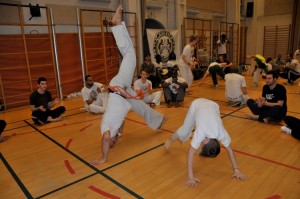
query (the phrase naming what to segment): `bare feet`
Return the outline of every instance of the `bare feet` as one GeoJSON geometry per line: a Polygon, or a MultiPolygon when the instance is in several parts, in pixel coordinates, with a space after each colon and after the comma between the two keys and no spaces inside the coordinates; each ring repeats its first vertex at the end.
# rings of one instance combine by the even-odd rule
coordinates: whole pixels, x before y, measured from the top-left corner
{"type": "Polygon", "coordinates": [[[259,116],[258,115],[246,114],[246,117],[249,119],[254,120],[258,120],[259,116]]]}
{"type": "Polygon", "coordinates": [[[102,164],[106,162],[106,159],[101,158],[101,159],[94,160],[90,163],[93,165],[97,165],[102,164]]]}
{"type": "Polygon", "coordinates": [[[116,25],[120,25],[122,21],[122,8],[123,10],[122,5],[119,5],[112,19],[112,23],[116,25]]]}
{"type": "Polygon", "coordinates": [[[172,140],[168,139],[165,143],[165,148],[168,150],[170,147],[172,143],[172,140]]]}
{"type": "Polygon", "coordinates": [[[0,136],[0,142],[4,142],[6,139],[4,136],[0,136]]]}
{"type": "Polygon", "coordinates": [[[269,123],[269,118],[265,118],[262,120],[266,123],[269,123]]]}

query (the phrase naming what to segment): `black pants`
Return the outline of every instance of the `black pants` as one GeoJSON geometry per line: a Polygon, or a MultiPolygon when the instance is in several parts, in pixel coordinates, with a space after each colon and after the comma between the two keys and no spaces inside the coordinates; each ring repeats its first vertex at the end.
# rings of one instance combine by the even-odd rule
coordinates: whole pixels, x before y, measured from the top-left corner
{"type": "Polygon", "coordinates": [[[280,121],[285,117],[286,113],[281,106],[274,106],[270,107],[266,106],[258,107],[254,100],[253,99],[249,99],[248,101],[247,99],[247,104],[249,108],[254,115],[259,115],[259,121],[263,122],[264,117],[265,118],[269,118],[271,120],[276,121],[280,121]]]}
{"type": "Polygon", "coordinates": [[[66,111],[65,107],[63,106],[61,106],[53,110],[48,109],[48,110],[44,112],[42,111],[36,111],[32,112],[32,116],[37,118],[44,123],[47,122],[48,117],[50,116],[54,119],[55,118],[57,118],[66,111]]]}
{"type": "Polygon", "coordinates": [[[209,73],[210,73],[213,80],[213,84],[216,85],[218,84],[217,78],[217,74],[223,78],[224,80],[225,75],[223,69],[218,65],[216,65],[209,68],[209,73]]]}
{"type": "Polygon", "coordinates": [[[169,87],[165,87],[167,88],[163,88],[164,92],[165,102],[167,103],[172,101],[173,102],[177,101],[178,102],[182,102],[184,100],[185,92],[186,89],[182,87],[179,87],[178,90],[177,94],[174,94],[169,87]]]}
{"type": "Polygon", "coordinates": [[[297,72],[297,71],[290,69],[286,68],[286,71],[281,73],[279,73],[279,76],[285,79],[288,79],[288,82],[291,83],[296,80],[300,77],[300,73],[297,72]]]}
{"type": "Polygon", "coordinates": [[[1,134],[4,130],[7,124],[5,121],[6,120],[0,120],[0,136],[1,134]]]}
{"type": "Polygon", "coordinates": [[[291,135],[295,138],[299,140],[300,140],[300,119],[298,119],[294,117],[290,116],[286,116],[284,119],[284,121],[288,127],[292,130],[291,135]]]}

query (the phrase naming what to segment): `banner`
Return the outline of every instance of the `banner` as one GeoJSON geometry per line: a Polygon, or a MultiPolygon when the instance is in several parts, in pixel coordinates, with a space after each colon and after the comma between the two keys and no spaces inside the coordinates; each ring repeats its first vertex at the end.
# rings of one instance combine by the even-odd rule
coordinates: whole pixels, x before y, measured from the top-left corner
{"type": "Polygon", "coordinates": [[[180,43],[178,34],[178,30],[173,30],[153,29],[147,29],[147,35],[150,53],[152,62],[155,62],[155,55],[160,54],[162,57],[162,62],[165,63],[168,61],[168,57],[171,52],[174,51],[176,55],[177,60],[179,60],[181,55],[179,47],[180,43]]]}

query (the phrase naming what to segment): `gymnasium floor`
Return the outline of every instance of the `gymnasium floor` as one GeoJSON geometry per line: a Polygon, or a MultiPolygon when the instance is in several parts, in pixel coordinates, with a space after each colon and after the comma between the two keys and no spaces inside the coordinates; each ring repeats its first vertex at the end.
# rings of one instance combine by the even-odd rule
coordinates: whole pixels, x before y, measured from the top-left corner
{"type": "MultiPolygon", "coordinates": [[[[224,96],[224,81],[219,79],[219,87],[214,88],[209,76],[203,85],[199,86],[199,80],[195,81],[182,106],[178,108],[167,108],[165,102],[154,108],[167,116],[167,122],[162,130],[153,131],[145,125],[144,121],[133,112],[129,112],[125,122],[124,133],[114,148],[110,151],[107,163],[94,167],[90,165],[90,161],[101,156],[101,136],[99,129],[102,116],[90,114],[81,109],[83,105],[82,99],[63,100],[67,110],[63,121],[42,126],[34,126],[30,118],[30,111],[29,106],[0,113],[0,119],[5,119],[8,124],[3,134],[8,140],[0,144],[0,198],[6,199],[21,198],[147,198],[217,198],[262,198],[269,198],[273,199],[284,198],[296,199],[300,198],[300,146],[299,141],[282,132],[279,124],[266,124],[247,119],[245,114],[250,112],[247,107],[232,107],[228,106],[224,96]],[[194,172],[201,182],[198,186],[189,189],[185,184],[187,179],[186,156],[189,146],[189,141],[183,144],[176,142],[172,145],[169,151],[165,150],[163,144],[182,123],[191,101],[200,97],[207,98],[215,101],[219,104],[223,123],[232,139],[232,146],[237,158],[240,170],[250,178],[244,182],[239,182],[231,178],[232,172],[231,164],[224,147],[218,157],[213,159],[195,156],[194,161],[194,172]]],[[[298,84],[286,86],[288,94],[288,114],[300,118],[299,94],[300,88],[298,84]]],[[[261,80],[259,87],[252,87],[250,74],[246,74],[249,96],[255,98],[261,95],[261,90],[265,80],[261,80]]],[[[279,78],[278,82],[282,83],[285,81],[279,78]]]]}

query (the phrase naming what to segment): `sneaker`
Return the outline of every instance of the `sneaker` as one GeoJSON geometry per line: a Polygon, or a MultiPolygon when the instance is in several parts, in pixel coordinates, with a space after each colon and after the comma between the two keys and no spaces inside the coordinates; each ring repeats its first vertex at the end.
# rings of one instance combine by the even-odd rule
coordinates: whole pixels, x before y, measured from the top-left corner
{"type": "Polygon", "coordinates": [[[215,84],[214,87],[218,87],[218,84],[215,84]]]}
{"type": "Polygon", "coordinates": [[[254,82],[253,85],[253,87],[258,87],[258,83],[254,82]]]}
{"type": "Polygon", "coordinates": [[[286,126],[281,126],[281,130],[288,134],[291,134],[292,130],[286,126]]]}

